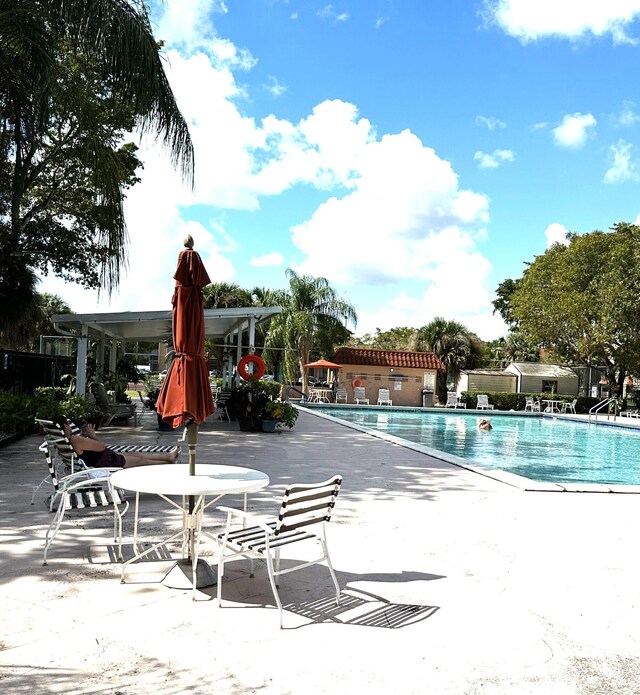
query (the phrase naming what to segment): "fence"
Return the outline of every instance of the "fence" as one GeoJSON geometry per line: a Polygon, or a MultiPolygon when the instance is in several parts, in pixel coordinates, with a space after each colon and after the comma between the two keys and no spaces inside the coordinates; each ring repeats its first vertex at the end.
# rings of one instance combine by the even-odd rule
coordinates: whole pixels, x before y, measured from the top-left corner
{"type": "Polygon", "coordinates": [[[75,362],[74,358],[0,349],[0,390],[16,395],[32,395],[38,386],[60,386],[62,374],[75,373],[75,362]]]}

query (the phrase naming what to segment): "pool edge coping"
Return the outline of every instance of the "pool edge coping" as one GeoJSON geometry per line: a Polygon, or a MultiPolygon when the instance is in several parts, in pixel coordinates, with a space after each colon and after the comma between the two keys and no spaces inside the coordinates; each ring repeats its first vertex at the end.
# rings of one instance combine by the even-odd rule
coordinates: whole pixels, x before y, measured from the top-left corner
{"type": "MultiPolygon", "coordinates": [[[[348,422],[322,412],[320,408],[310,408],[296,404],[299,409],[305,412],[357,431],[434,458],[521,490],[529,492],[556,492],[589,493],[640,494],[640,485],[630,485],[595,483],[556,483],[536,481],[514,473],[500,469],[491,469],[481,468],[461,457],[415,443],[387,433],[366,428],[355,423],[348,422]]],[[[411,408],[416,411],[423,410],[418,408],[411,408]]],[[[482,413],[487,411],[476,411],[482,413]]]]}

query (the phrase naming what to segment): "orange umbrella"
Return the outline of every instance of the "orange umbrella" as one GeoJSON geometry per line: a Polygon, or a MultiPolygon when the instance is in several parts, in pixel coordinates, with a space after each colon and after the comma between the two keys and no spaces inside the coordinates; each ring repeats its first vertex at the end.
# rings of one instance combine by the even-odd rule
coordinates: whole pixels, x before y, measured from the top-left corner
{"type": "MultiPolygon", "coordinates": [[[[208,375],[208,361],[204,355],[204,301],[201,288],[211,282],[199,254],[193,250],[193,238],[187,234],[184,243],[185,249],[179,255],[177,269],[174,275],[175,287],[172,303],[172,330],[174,355],[158,397],[156,408],[162,419],[173,427],[187,425],[187,438],[189,450],[189,475],[195,476],[196,452],[198,425],[214,412],[214,407],[208,375]]],[[[213,584],[213,577],[207,564],[199,560],[195,582],[197,587],[213,584]]],[[[165,579],[166,585],[180,587],[182,574],[190,566],[190,560],[186,563],[177,562],[178,584],[172,584],[171,571],[165,579]]],[[[189,557],[193,556],[195,545],[194,524],[187,522],[189,557]]],[[[188,504],[189,517],[194,514],[194,497],[189,495],[188,504]]]]}
{"type": "Polygon", "coordinates": [[[186,249],[180,253],[174,278],[176,282],[173,298],[172,324],[173,344],[175,353],[157,400],[156,408],[162,419],[173,427],[188,425],[190,474],[195,475],[195,447],[197,439],[197,426],[215,411],[208,376],[208,362],[204,355],[204,301],[201,288],[211,282],[199,254],[193,250],[193,239],[187,235],[184,244],[186,249]]]}
{"type": "Polygon", "coordinates": [[[323,359],[321,359],[314,362],[303,365],[306,368],[316,368],[337,369],[341,369],[342,365],[323,359]]]}

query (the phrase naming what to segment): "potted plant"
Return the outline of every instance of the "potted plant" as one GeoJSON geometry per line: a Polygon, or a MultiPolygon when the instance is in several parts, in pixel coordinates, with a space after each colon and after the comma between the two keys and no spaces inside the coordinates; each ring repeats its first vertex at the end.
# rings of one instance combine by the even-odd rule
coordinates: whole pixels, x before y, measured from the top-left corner
{"type": "Polygon", "coordinates": [[[262,424],[263,431],[268,432],[274,432],[278,426],[285,426],[291,429],[294,425],[299,415],[299,411],[289,403],[275,400],[270,400],[265,404],[264,411],[264,418],[262,424]]]}
{"type": "Polygon", "coordinates": [[[232,420],[237,420],[242,431],[262,431],[262,423],[265,418],[265,408],[267,403],[273,399],[280,390],[280,385],[276,382],[251,379],[243,382],[232,390],[226,404],[227,411],[232,420]]]}

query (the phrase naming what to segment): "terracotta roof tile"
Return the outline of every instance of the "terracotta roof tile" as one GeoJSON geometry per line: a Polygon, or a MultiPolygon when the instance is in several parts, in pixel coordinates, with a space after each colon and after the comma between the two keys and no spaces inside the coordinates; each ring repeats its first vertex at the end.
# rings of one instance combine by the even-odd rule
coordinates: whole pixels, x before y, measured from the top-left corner
{"type": "Polygon", "coordinates": [[[434,352],[419,352],[357,348],[339,348],[334,352],[333,361],[345,365],[355,365],[378,366],[444,370],[444,366],[434,352]]]}

